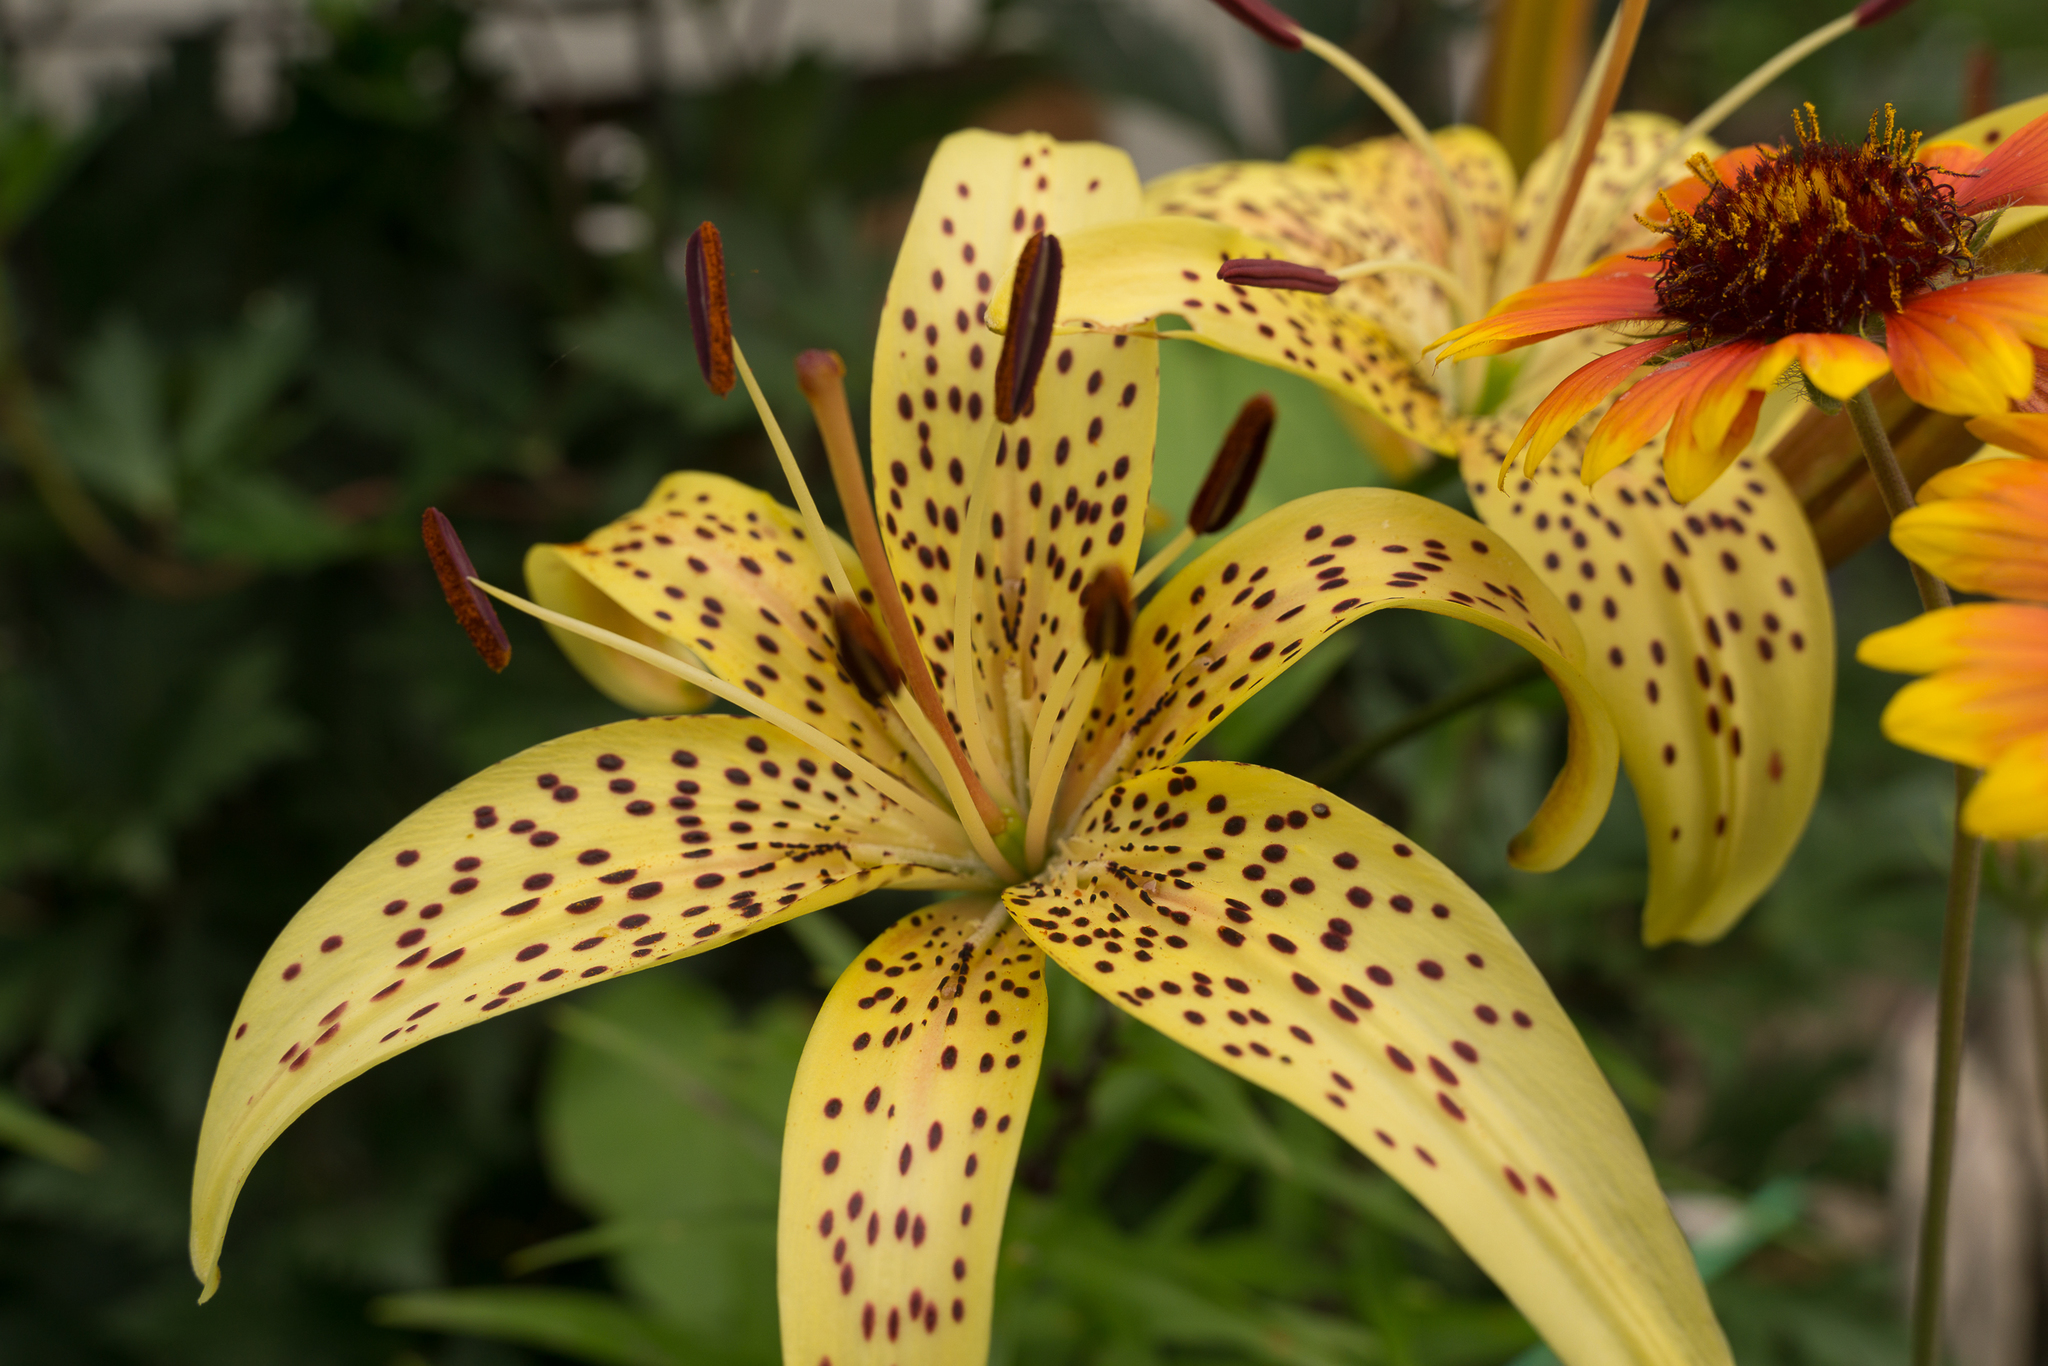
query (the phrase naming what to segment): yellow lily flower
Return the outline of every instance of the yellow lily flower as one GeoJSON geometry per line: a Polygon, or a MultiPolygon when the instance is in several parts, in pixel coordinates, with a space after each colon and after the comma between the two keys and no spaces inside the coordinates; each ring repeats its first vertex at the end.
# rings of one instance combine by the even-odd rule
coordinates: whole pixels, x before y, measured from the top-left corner
{"type": "MultiPolygon", "coordinates": [[[[873,381],[873,497],[848,498],[855,550],[826,533],[800,483],[797,509],[713,474],[671,474],[644,506],[578,544],[537,550],[531,577],[561,591],[572,575],[658,645],[538,607],[553,624],[740,704],[752,716],[659,716],[603,726],[519,753],[429,803],[352,861],[284,928],[231,1023],[204,1123],[194,1188],[192,1264],[211,1295],[229,1211],[253,1162],[284,1127],[330,1089],[425,1040],[600,980],[697,953],[879,887],[950,892],[881,935],[832,988],[804,1050],[785,1130],[779,1248],[785,1362],[983,1362],[1002,1221],[1045,1039],[1049,961],[1147,1024],[1318,1116],[1415,1193],[1573,1366],[1728,1362],[1728,1350],[1633,1129],[1538,971],[1483,900],[1398,832],[1302,781],[1252,766],[1184,761],[1195,741],[1325,636],[1374,610],[1406,606],[1470,621],[1528,648],[1560,685],[1572,719],[1567,764],[1513,853],[1523,867],[1555,867],[1584,845],[1609,798],[1617,751],[1571,613],[1502,537],[1448,507],[1397,491],[1353,488],[1290,504],[1221,539],[1134,610],[1157,394],[1156,343],[1140,336],[1050,337],[1062,237],[1140,213],[1129,159],[1105,147],[963,132],[942,144],[929,169],[884,306],[873,381]],[[1000,351],[979,317],[1022,247],[1016,330],[1000,351]]],[[[444,584],[493,663],[504,653],[457,546],[438,534],[444,584]]],[[[829,362],[813,356],[805,375],[841,479],[854,449],[829,362]]],[[[1255,431],[1231,442],[1202,526],[1228,520],[1259,442],[1255,431]]],[[[710,326],[709,350],[754,388],[743,358],[710,326]]],[[[708,299],[716,253],[692,260],[708,299]]]]}
{"type": "Polygon", "coordinates": [[[1880,720],[1886,737],[1901,746],[1986,771],[1963,805],[1962,824],[1970,833],[1998,841],[2048,837],[2048,605],[2048,415],[2033,413],[1974,419],[1970,429],[1993,447],[2023,458],[1986,458],[1941,472],[1919,489],[1919,505],[1895,519],[1891,539],[1900,552],[1957,588],[2009,600],[1944,608],[1866,637],[1857,648],[1859,662],[1890,671],[1929,675],[1901,689],[1880,720]]]}
{"type": "MultiPolygon", "coordinates": [[[[1522,554],[1570,611],[1588,647],[1592,682],[1615,722],[1649,837],[1650,875],[1641,925],[1646,943],[1709,942],[1727,933],[1776,878],[1801,836],[1820,789],[1831,720],[1835,651],[1824,564],[1798,500],[1768,460],[1745,454],[1711,487],[1674,490],[1660,466],[1668,451],[1661,432],[1637,443],[1592,491],[1579,482],[1587,440],[1568,420],[1545,432],[1561,455],[1505,484],[1500,475],[1518,432],[1546,395],[1589,362],[1609,365],[1593,332],[1558,329],[1516,355],[1433,367],[1423,357],[1432,340],[1546,277],[1547,247],[1559,273],[1653,249],[1659,237],[1636,219],[1666,167],[1720,151],[1701,132],[1816,42],[1874,20],[1866,6],[1781,54],[1690,126],[1650,113],[1614,113],[1598,127],[1571,208],[1557,222],[1579,145],[1593,125],[1594,89],[1613,60],[1611,35],[1569,126],[1518,182],[1507,155],[1489,134],[1467,126],[1300,151],[1283,163],[1232,163],[1177,172],[1146,187],[1147,219],[1096,226],[1069,237],[1061,323],[1074,331],[1153,335],[1212,346],[1301,375],[1396,437],[1457,457],[1475,511],[1522,554]],[[1185,326],[1158,331],[1160,314],[1177,316],[1185,326]]],[[[1269,37],[1290,32],[1291,21],[1247,0],[1224,5],[1269,37]]]]}

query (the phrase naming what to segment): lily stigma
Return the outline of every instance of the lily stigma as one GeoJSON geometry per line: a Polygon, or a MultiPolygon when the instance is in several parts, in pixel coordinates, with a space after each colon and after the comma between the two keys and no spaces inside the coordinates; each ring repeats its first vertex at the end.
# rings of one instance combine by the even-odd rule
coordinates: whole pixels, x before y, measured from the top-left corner
{"type": "Polygon", "coordinates": [[[1866,637],[1858,647],[1858,661],[1877,668],[1929,676],[1904,687],[1888,705],[1880,720],[1886,737],[1902,746],[1984,771],[1961,808],[1961,823],[1970,833],[1998,841],[2048,838],[2048,413],[1979,417],[1970,428],[1989,443],[1987,457],[1941,472],[1918,490],[1919,505],[1897,518],[1891,536],[1898,551],[1956,588],[2008,600],[1942,608],[1866,637]]]}
{"type": "MultiPolygon", "coordinates": [[[[320,1095],[426,1039],[634,970],[691,955],[883,886],[944,893],[871,943],[827,996],[799,1064],[784,1138],[778,1249],[784,1356],[791,1365],[985,1360],[1002,1219],[1045,1040],[1049,964],[1191,1049],[1310,1111],[1413,1191],[1574,1366],[1730,1360],[1692,1262],[1629,1121],[1536,968],[1484,901],[1396,831],[1304,781],[1250,765],[1189,761],[1187,751],[1233,709],[1336,629],[1387,606],[1464,619],[1519,643],[1559,684],[1571,723],[1565,768],[1511,854],[1523,868],[1556,868],[1590,839],[1612,792],[1618,741],[1589,681],[1573,616],[1503,539],[1451,508],[1401,491],[1350,488],[1289,504],[1219,538],[1138,605],[1139,557],[1159,381],[1151,337],[1056,333],[1066,237],[1140,212],[1140,187],[1124,153],[1097,145],[964,132],[944,141],[930,166],[885,300],[875,363],[870,495],[832,358],[813,353],[800,366],[854,533],[851,548],[825,529],[719,308],[722,248],[709,231],[694,243],[690,286],[707,378],[747,383],[789,473],[798,509],[718,475],[670,474],[644,506],[574,546],[536,547],[527,576],[550,628],[596,647],[574,657],[617,697],[678,677],[751,713],[628,720],[535,746],[431,801],[354,859],[283,929],[230,1025],[203,1128],[194,1188],[193,1266],[211,1295],[230,1207],[260,1152],[320,1095]],[[1000,346],[982,311],[1008,320],[1000,346]]],[[[490,663],[505,663],[504,637],[452,535],[430,514],[428,532],[453,605],[490,663]]],[[[1236,511],[1270,418],[1255,406],[1226,445],[1194,524],[1211,532],[1236,511]]]]}

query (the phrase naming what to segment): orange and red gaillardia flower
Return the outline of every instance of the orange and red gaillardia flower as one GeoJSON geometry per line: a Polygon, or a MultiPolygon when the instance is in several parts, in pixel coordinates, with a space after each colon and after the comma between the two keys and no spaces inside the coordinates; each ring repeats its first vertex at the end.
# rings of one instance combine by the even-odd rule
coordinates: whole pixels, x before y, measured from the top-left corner
{"type": "Polygon", "coordinates": [[[1867,666],[1926,676],[1900,690],[1881,718],[1885,735],[1901,746],[1986,770],[1962,808],[1962,823],[1969,832],[1994,840],[2048,837],[2048,414],[2010,414],[1974,420],[1971,431],[2028,459],[1982,459],[1939,473],[1920,489],[1920,505],[1897,518],[1891,535],[1898,550],[1961,590],[2009,600],[1944,608],[1864,638],[1856,657],[1867,666]]]}
{"type": "Polygon", "coordinates": [[[1589,485],[1668,428],[1663,467],[1674,495],[1685,501],[1705,490],[1749,443],[1766,393],[1796,365],[1813,390],[1844,401],[1890,370],[1908,395],[1929,408],[1956,414],[2000,413],[2032,400],[2048,345],[2048,275],[1980,273],[1971,246],[1991,213],[2048,202],[2048,116],[2036,117],[1987,154],[1957,143],[1920,148],[1918,136],[1898,130],[1888,107],[1859,146],[1823,140],[1810,109],[1796,121],[1797,145],[1743,147],[1712,161],[1696,155],[1693,180],[1664,192],[1642,220],[1669,240],[1655,256],[1610,256],[1575,279],[1541,282],[1504,299],[1484,318],[1450,333],[1433,347],[1444,361],[1496,354],[1577,330],[1617,324],[1655,327],[1656,334],[1595,360],[1567,377],[1532,413],[1509,449],[1533,470],[1565,433],[1618,389],[1626,387],[1592,433],[1581,474],[1589,485]]]}

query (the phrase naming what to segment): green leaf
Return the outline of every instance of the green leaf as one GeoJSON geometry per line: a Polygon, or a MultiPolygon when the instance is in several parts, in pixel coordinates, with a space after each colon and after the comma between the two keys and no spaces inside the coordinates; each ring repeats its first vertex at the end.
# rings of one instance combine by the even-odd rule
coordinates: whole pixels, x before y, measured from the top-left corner
{"type": "Polygon", "coordinates": [[[89,484],[130,511],[147,518],[166,518],[174,512],[176,500],[175,462],[165,425],[162,359],[135,319],[119,314],[106,322],[83,349],[72,394],[50,408],[51,432],[61,452],[89,484]]]}
{"type": "Polygon", "coordinates": [[[194,374],[190,397],[178,431],[178,461],[189,474],[216,469],[247,445],[258,423],[304,361],[313,336],[311,309],[303,298],[292,294],[265,294],[252,303],[237,331],[201,358],[194,374]]]}
{"type": "Polygon", "coordinates": [[[722,1358],[710,1356],[666,1326],[608,1296],[585,1291],[537,1288],[483,1288],[414,1293],[381,1297],[370,1304],[372,1321],[387,1327],[451,1333],[517,1343],[604,1366],[702,1366],[722,1358]]]}
{"type": "Polygon", "coordinates": [[[775,1223],[780,1172],[780,1132],[811,1012],[790,1003],[767,1006],[742,1026],[724,1001],[685,974],[659,971],[623,981],[555,1014],[562,1040],[543,1086],[541,1127],[555,1177],[565,1194],[603,1221],[615,1244],[605,1250],[617,1281],[632,1299],[701,1342],[744,1357],[772,1358],[777,1337],[775,1223]]]}

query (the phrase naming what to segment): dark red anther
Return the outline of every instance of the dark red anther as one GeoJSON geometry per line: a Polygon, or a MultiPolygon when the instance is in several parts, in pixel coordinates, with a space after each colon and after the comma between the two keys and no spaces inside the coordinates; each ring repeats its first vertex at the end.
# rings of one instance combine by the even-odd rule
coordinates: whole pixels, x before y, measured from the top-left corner
{"type": "Polygon", "coordinates": [[[1106,656],[1121,657],[1127,653],[1133,627],[1135,612],[1128,580],[1121,568],[1113,564],[1103,567],[1081,591],[1080,600],[1083,612],[1083,634],[1093,659],[1106,656]]]}
{"type": "Polygon", "coordinates": [[[903,673],[890,656],[870,617],[858,604],[846,599],[836,599],[833,608],[835,633],[837,637],[839,662],[862,695],[870,704],[877,705],[900,688],[903,682],[903,673]]]}
{"type": "Polygon", "coordinates": [[[733,388],[736,378],[721,240],[716,227],[707,220],[686,241],[684,256],[684,279],[694,347],[706,384],[721,398],[733,388]]]}
{"type": "Polygon", "coordinates": [[[1857,28],[1868,27],[1884,20],[1911,4],[1914,0],[1864,0],[1854,11],[1857,28]]]}
{"type": "Polygon", "coordinates": [[[422,537],[447,602],[477,653],[493,671],[502,671],[510,661],[512,646],[489,598],[470,581],[477,576],[474,567],[449,519],[436,508],[426,508],[422,521],[422,537]]]}
{"type": "Polygon", "coordinates": [[[1341,283],[1335,275],[1314,266],[1277,259],[1253,258],[1238,258],[1224,262],[1218,271],[1218,278],[1228,283],[1261,288],[1306,291],[1325,295],[1333,293],[1341,283]]]}
{"type": "Polygon", "coordinates": [[[1188,513],[1188,527],[1197,534],[1208,534],[1225,528],[1241,511],[1261,469],[1277,414],[1270,394],[1260,393],[1247,400],[1225,437],[1188,513]]]}
{"type": "Polygon", "coordinates": [[[1029,410],[1036,382],[1049,346],[1057,313],[1063,258],[1058,238],[1040,231],[1027,240],[1014,271],[1007,330],[994,378],[994,406],[997,419],[1007,425],[1029,410]]]}
{"type": "Polygon", "coordinates": [[[1298,50],[1303,46],[1299,27],[1293,19],[1263,0],[1215,0],[1218,6],[1266,40],[1286,50],[1298,50]]]}

